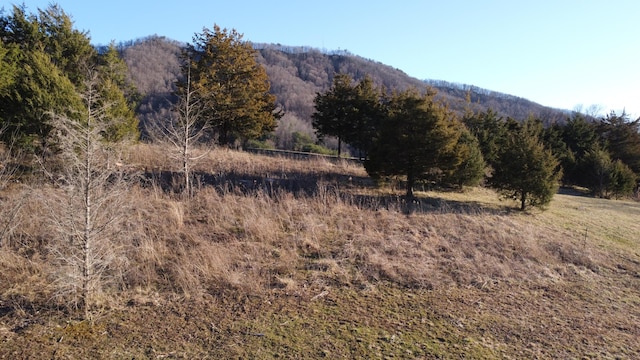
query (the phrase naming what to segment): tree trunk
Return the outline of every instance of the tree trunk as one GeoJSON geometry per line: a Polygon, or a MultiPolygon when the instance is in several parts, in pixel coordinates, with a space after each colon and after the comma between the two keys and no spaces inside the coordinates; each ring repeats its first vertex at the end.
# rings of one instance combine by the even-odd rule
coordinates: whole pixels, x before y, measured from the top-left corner
{"type": "Polygon", "coordinates": [[[183,144],[182,154],[182,158],[183,172],[185,178],[184,181],[184,191],[189,199],[191,196],[190,172],[189,165],[189,150],[188,131],[188,127],[185,126],[185,140],[183,144]]]}
{"type": "Polygon", "coordinates": [[[407,203],[409,203],[413,201],[414,197],[413,186],[414,188],[415,179],[412,172],[407,173],[406,193],[406,199],[407,203]]]}
{"type": "Polygon", "coordinates": [[[521,203],[520,210],[523,211],[525,210],[526,206],[526,192],[523,191],[521,194],[521,203]]]}
{"type": "Polygon", "coordinates": [[[91,153],[92,149],[91,128],[91,109],[89,105],[88,122],[86,132],[85,144],[84,183],[83,193],[84,201],[84,225],[82,243],[83,264],[82,265],[82,305],[84,309],[85,320],[90,320],[91,283],[92,272],[91,253],[91,234],[92,220],[91,215],[92,199],[91,195],[92,181],[92,172],[91,153]]]}

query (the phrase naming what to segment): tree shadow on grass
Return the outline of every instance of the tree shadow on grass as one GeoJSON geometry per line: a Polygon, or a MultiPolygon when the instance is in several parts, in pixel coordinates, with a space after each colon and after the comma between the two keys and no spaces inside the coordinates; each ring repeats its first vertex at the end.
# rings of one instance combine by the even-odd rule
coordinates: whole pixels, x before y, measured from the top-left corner
{"type": "Polygon", "coordinates": [[[401,212],[406,215],[426,213],[451,213],[469,215],[504,215],[512,213],[516,209],[506,206],[497,206],[471,200],[467,201],[462,201],[447,199],[440,197],[416,197],[409,202],[404,196],[384,195],[346,195],[352,196],[354,204],[360,208],[372,210],[389,210],[401,212]]]}
{"type": "MultiPolygon", "coordinates": [[[[336,173],[314,173],[288,172],[275,176],[265,177],[247,173],[234,171],[224,173],[214,174],[203,172],[194,172],[192,181],[198,188],[213,187],[222,195],[230,192],[248,195],[262,193],[271,196],[283,193],[291,193],[298,197],[314,197],[328,194],[339,197],[341,201],[351,204],[361,209],[372,210],[388,210],[401,212],[407,215],[423,213],[451,213],[472,215],[489,214],[497,214],[504,215],[512,212],[515,208],[506,206],[500,207],[475,201],[461,201],[446,199],[439,197],[416,197],[409,202],[404,196],[396,195],[367,195],[357,194],[351,190],[376,188],[376,182],[368,177],[361,177],[336,173]]],[[[184,181],[184,176],[181,172],[163,171],[146,172],[143,177],[143,186],[149,187],[154,186],[161,188],[165,193],[181,193],[184,181]]]]}
{"type": "MultiPolygon", "coordinates": [[[[335,173],[318,173],[284,172],[279,175],[269,177],[235,171],[216,174],[195,171],[192,175],[194,185],[201,187],[214,187],[220,191],[231,191],[249,194],[261,191],[270,194],[281,192],[288,192],[298,195],[314,196],[322,186],[328,185],[338,187],[369,187],[375,184],[369,177],[359,177],[335,173]]],[[[150,171],[143,174],[142,185],[146,187],[156,186],[168,193],[181,193],[184,181],[184,175],[180,172],[161,170],[163,171],[150,171]]]]}
{"type": "Polygon", "coordinates": [[[566,195],[582,197],[593,197],[593,196],[588,190],[584,189],[578,189],[571,187],[565,187],[563,186],[559,188],[557,193],[562,195],[566,195]]]}

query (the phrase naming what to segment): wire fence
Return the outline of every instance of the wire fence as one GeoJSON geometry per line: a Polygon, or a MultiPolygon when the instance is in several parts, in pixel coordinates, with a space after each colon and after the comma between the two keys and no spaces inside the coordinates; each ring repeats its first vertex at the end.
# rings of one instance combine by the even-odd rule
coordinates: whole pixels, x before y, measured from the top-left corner
{"type": "Polygon", "coordinates": [[[248,152],[258,154],[276,157],[282,157],[299,160],[321,159],[325,159],[329,161],[335,162],[346,161],[360,163],[364,162],[364,158],[352,157],[347,157],[334,155],[330,155],[306,152],[285,150],[273,149],[249,148],[243,149],[248,152]]]}

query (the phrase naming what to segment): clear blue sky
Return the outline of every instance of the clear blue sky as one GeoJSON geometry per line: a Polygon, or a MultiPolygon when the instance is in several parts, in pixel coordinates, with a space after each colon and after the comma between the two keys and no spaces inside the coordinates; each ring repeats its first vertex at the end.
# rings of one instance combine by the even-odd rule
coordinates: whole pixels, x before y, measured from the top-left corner
{"type": "MultiPolygon", "coordinates": [[[[332,50],[341,49],[397,68],[416,78],[442,80],[473,85],[525,98],[549,106],[572,110],[577,105],[599,105],[603,114],[612,109],[620,113],[623,108],[635,118],[640,117],[640,0],[547,0],[529,1],[507,0],[425,0],[365,1],[335,0],[309,1],[218,0],[206,1],[185,0],[177,1],[119,0],[101,1],[79,0],[58,0],[58,4],[73,18],[77,29],[88,31],[94,44],[125,41],[155,34],[190,43],[193,34],[216,24],[224,28],[233,28],[244,35],[245,41],[301,45],[332,50]]],[[[52,1],[24,0],[29,13],[45,7],[52,1]]],[[[2,1],[6,9],[21,1],[2,1]]]]}

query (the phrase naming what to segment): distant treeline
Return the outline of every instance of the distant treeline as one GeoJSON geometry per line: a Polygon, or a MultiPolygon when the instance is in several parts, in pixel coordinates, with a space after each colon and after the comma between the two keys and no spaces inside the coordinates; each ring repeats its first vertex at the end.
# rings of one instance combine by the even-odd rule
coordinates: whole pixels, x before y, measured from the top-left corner
{"type": "Polygon", "coordinates": [[[291,46],[279,44],[267,43],[252,43],[253,48],[260,51],[263,50],[274,50],[283,52],[291,54],[299,54],[313,52],[319,52],[326,55],[355,56],[355,55],[345,49],[331,50],[325,48],[319,49],[314,47],[306,46],[291,46]]]}

